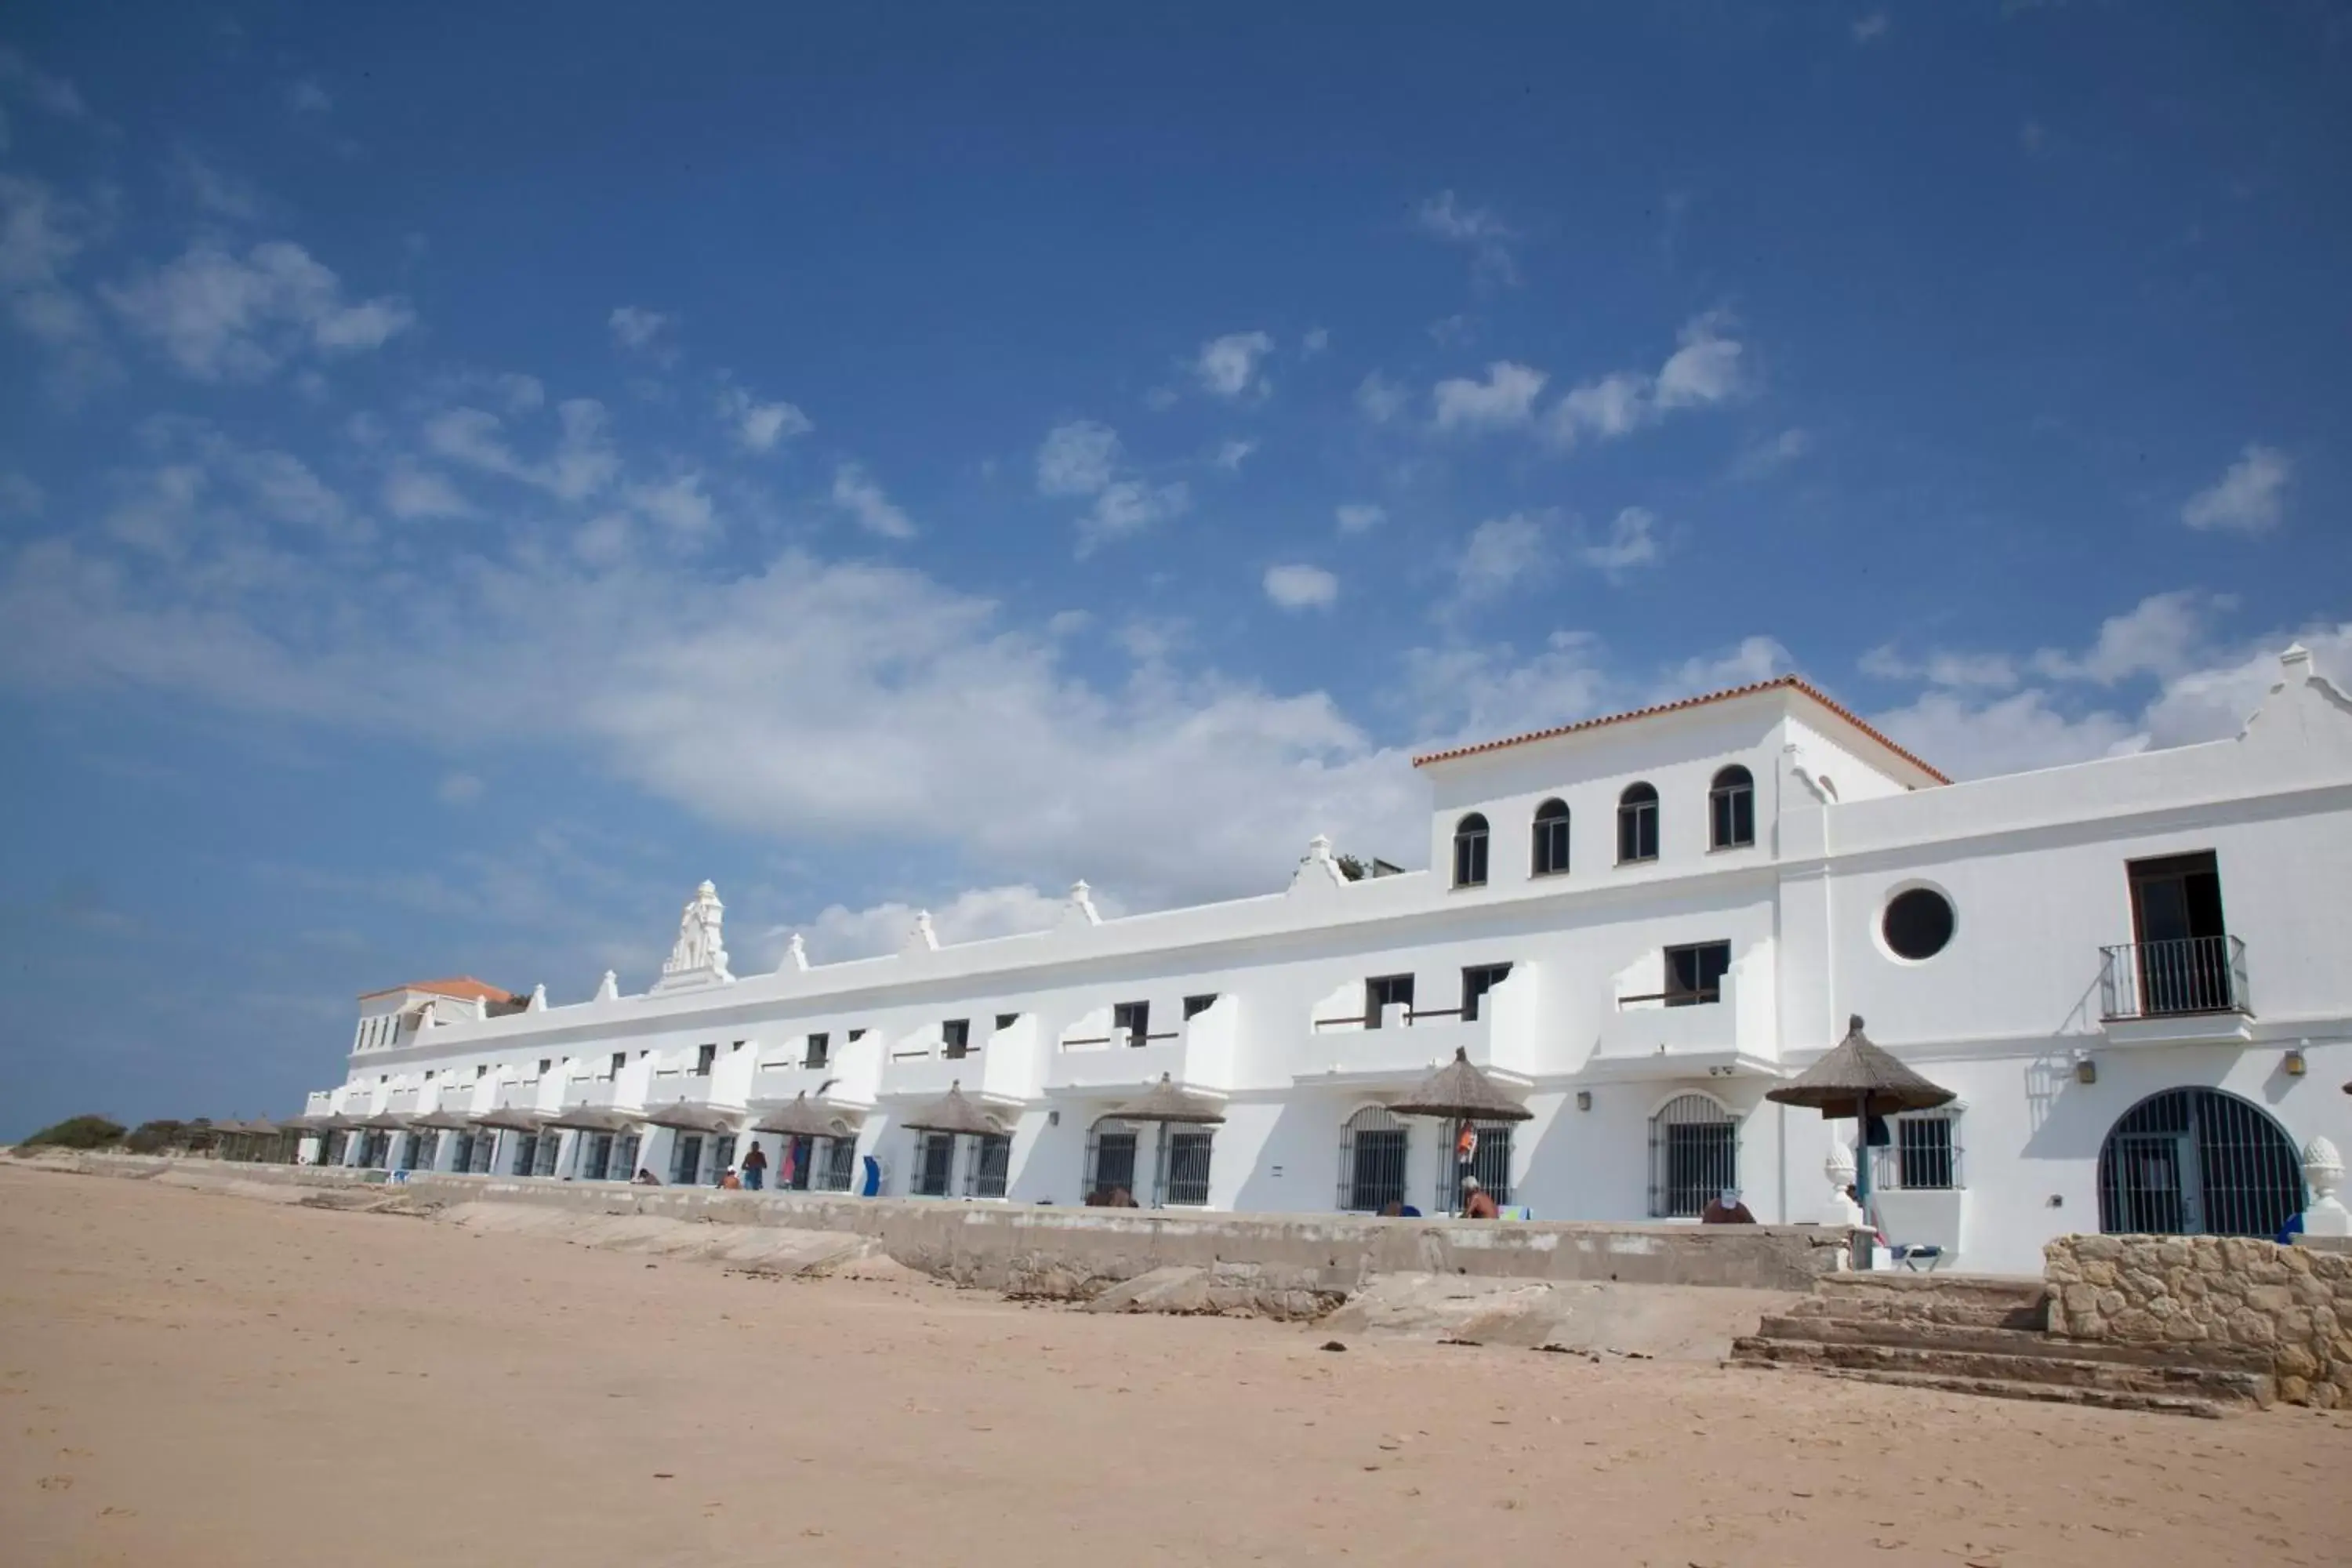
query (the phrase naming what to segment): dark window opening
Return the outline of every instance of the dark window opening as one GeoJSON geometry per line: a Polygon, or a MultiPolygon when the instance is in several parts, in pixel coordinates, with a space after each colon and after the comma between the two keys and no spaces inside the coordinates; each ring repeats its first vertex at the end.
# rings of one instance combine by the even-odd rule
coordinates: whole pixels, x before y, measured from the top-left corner
{"type": "Polygon", "coordinates": [[[856,1042],[861,1039],[867,1031],[862,1027],[850,1028],[846,1033],[846,1037],[849,1042],[856,1042]]]}
{"type": "Polygon", "coordinates": [[[610,1056],[608,1068],[607,1078],[615,1076],[625,1068],[627,1058],[625,1052],[614,1052],[610,1056]]]}
{"type": "Polygon", "coordinates": [[[810,1033],[805,1039],[803,1065],[807,1068],[822,1068],[827,1066],[829,1052],[829,1034],[824,1032],[810,1033]]]}
{"type": "Polygon", "coordinates": [[[1940,952],[1950,941],[1956,925],[1953,908],[1942,895],[1930,889],[1910,889],[1899,894],[1888,902],[1882,919],[1882,934],[1889,951],[1908,961],[1924,961],[1940,952]]]}
{"type": "Polygon", "coordinates": [[[1711,847],[1717,849],[1752,846],[1755,841],[1754,792],[1753,777],[1746,767],[1733,763],[1716,773],[1710,791],[1711,847]]]}
{"type": "Polygon", "coordinates": [[[1130,1200],[1134,1193],[1138,1135],[1132,1126],[1125,1123],[1097,1123],[1091,1134],[1088,1152],[1086,1197],[1090,1204],[1103,1205],[1123,1194],[1130,1200]]]}
{"type": "Polygon", "coordinates": [[[1532,874],[1538,876],[1559,875],[1569,872],[1570,857],[1570,813],[1563,802],[1554,799],[1545,801],[1537,808],[1532,827],[1532,874]]]}
{"type": "Polygon", "coordinates": [[[1473,813],[1462,818],[1457,825],[1454,838],[1454,884],[1456,888],[1484,886],[1487,880],[1488,822],[1483,815],[1473,813]]]}
{"type": "Polygon", "coordinates": [[[1465,1022],[1475,1022],[1483,1000],[1491,990],[1509,975],[1513,965],[1507,963],[1465,967],[1463,972],[1461,1018],[1465,1022]]]}
{"type": "Polygon", "coordinates": [[[2244,1001],[2235,971],[2237,946],[2227,934],[2216,856],[2210,851],[2128,863],[2127,868],[2136,942],[2130,976],[2137,985],[2137,1006],[2111,1007],[2109,1012],[2142,1016],[2181,1014],[2243,1009],[2244,1001]]]}
{"type": "Polygon", "coordinates": [[[1901,1117],[1895,1121],[1895,1185],[1904,1190],[1948,1190],[1957,1186],[1957,1151],[1953,1137],[1954,1119],[1947,1114],[1901,1117]]]}
{"type": "Polygon", "coordinates": [[[717,1047],[715,1043],[698,1046],[694,1076],[709,1076],[714,1064],[717,1053],[717,1047]]]}
{"type": "Polygon", "coordinates": [[[1139,1047],[1146,1044],[1149,1033],[1149,1002],[1131,1002],[1116,1004],[1113,1010],[1113,1037],[1124,1036],[1128,1046],[1139,1047]]]}
{"type": "Polygon", "coordinates": [[[1731,963],[1731,948],[1727,941],[1667,948],[1664,952],[1666,980],[1665,1005],[1671,1006],[1713,1004],[1720,1001],[1720,984],[1731,963]]]}
{"type": "Polygon", "coordinates": [[[923,1196],[944,1197],[950,1193],[956,1136],[949,1133],[929,1132],[921,1135],[919,1146],[915,1194],[923,1196]]]}
{"type": "Polygon", "coordinates": [[[999,1013],[994,1019],[994,1029],[999,1032],[1010,1029],[1017,1024],[1021,1016],[1017,1013],[999,1013]]]}
{"type": "Polygon", "coordinates": [[[692,1185],[698,1184],[702,1163],[703,1140],[700,1134],[679,1132],[675,1135],[669,1180],[672,1185],[692,1185]]]}
{"type": "Polygon", "coordinates": [[[1214,1005],[1218,999],[1217,994],[1203,994],[1186,996],[1183,1001],[1183,1019],[1188,1022],[1214,1005]]]}
{"type": "Polygon", "coordinates": [[[970,1024],[969,1019],[952,1019],[942,1022],[943,1056],[949,1059],[960,1059],[969,1055],[970,1024]]]}
{"type": "Polygon", "coordinates": [[[1411,1012],[1414,998],[1414,976],[1410,974],[1370,977],[1365,983],[1365,1005],[1363,1025],[1367,1029],[1382,1027],[1381,1016],[1385,1007],[1401,1005],[1407,1010],[1407,1022],[1411,1022],[1411,1012]]]}
{"type": "Polygon", "coordinates": [[[1618,861],[1622,864],[1653,861],[1659,856],[1659,798],[1655,788],[1643,782],[1629,786],[1622,795],[1618,810],[1618,861]]]}

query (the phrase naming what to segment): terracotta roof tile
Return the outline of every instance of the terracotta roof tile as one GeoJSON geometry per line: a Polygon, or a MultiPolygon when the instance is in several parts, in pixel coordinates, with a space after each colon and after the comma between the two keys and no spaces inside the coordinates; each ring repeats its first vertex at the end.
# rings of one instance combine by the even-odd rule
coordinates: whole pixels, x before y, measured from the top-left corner
{"type": "Polygon", "coordinates": [[[1791,675],[1637,710],[1420,755],[1412,760],[1416,767],[1778,689],[1790,689],[1805,695],[1889,752],[1923,771],[1937,784],[1949,784],[1948,777],[1801,678],[1791,675]]]}
{"type": "Polygon", "coordinates": [[[448,978],[410,983],[361,994],[360,1000],[406,991],[423,992],[465,1000],[481,1000],[494,1002],[509,1002],[517,999],[513,994],[468,976],[448,978]]]}

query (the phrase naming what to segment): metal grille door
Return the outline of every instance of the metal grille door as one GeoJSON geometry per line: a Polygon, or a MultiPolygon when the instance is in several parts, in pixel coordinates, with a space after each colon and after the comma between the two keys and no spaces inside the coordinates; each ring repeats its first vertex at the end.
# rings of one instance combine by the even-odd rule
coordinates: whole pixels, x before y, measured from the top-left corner
{"type": "Polygon", "coordinates": [[[1162,1146],[1162,1202],[1174,1206],[1202,1206],[1208,1203],[1213,1136],[1208,1131],[1169,1128],[1165,1132],[1162,1146]]]}
{"type": "Polygon", "coordinates": [[[1654,1217],[1696,1218],[1702,1215],[1709,1202],[1725,1191],[1738,1188],[1737,1121],[1727,1110],[1705,1095],[1688,1093],[1671,1101],[1652,1119],[1650,1142],[1652,1157],[1651,1211],[1654,1217]]]}
{"type": "Polygon", "coordinates": [[[1408,1146],[1407,1131],[1391,1113],[1381,1107],[1367,1107],[1351,1117],[1343,1131],[1339,1176],[1339,1207],[1346,1211],[1379,1214],[1391,1204],[1402,1205],[1404,1198],[1408,1146]]]}
{"type": "Polygon", "coordinates": [[[2100,1228],[2109,1234],[2275,1236],[2305,1202],[2298,1153],[2293,1142],[2267,1113],[2247,1100],[2210,1089],[2177,1089],[2142,1100],[2117,1121],[2100,1152],[2100,1228]]]}
{"type": "Polygon", "coordinates": [[[945,1197],[950,1191],[956,1139],[954,1135],[944,1133],[926,1133],[919,1140],[917,1196],[945,1197]]]}
{"type": "Polygon", "coordinates": [[[1123,1192],[1132,1198],[1136,1184],[1138,1133],[1130,1124],[1119,1123],[1097,1123],[1092,1134],[1088,1163],[1087,1199],[1098,1205],[1108,1201],[1116,1194],[1123,1192]]]}

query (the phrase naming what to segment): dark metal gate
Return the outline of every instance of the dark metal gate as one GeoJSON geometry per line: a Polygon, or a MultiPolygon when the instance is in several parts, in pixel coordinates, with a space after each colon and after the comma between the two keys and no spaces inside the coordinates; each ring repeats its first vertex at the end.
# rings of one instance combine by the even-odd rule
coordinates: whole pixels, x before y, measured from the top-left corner
{"type": "Polygon", "coordinates": [[[2141,1101],[2118,1120],[2102,1147],[2098,1169],[2101,1230],[2110,1234],[2275,1236],[2304,1206],[2305,1193],[2297,1148],[2273,1118],[2252,1103],[2218,1089],[2199,1088],[2167,1089],[2141,1101]]]}

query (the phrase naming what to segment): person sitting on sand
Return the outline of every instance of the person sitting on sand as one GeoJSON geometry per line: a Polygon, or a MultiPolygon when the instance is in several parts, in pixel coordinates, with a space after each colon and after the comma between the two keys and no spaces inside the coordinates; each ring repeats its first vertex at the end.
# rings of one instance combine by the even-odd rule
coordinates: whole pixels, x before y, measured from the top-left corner
{"type": "Polygon", "coordinates": [[[1401,1199],[1391,1199],[1379,1210],[1380,1217],[1401,1217],[1403,1213],[1403,1206],[1401,1199]]]}
{"type": "Polygon", "coordinates": [[[743,1184],[735,1168],[730,1167],[723,1173],[717,1185],[722,1190],[732,1191],[742,1191],[743,1184]]]}
{"type": "Polygon", "coordinates": [[[1498,1207],[1492,1195],[1475,1176],[1465,1176],[1463,1181],[1463,1217],[1470,1219],[1494,1219],[1498,1217],[1498,1207]]]}
{"type": "Polygon", "coordinates": [[[1706,1205],[1700,1217],[1703,1224],[1757,1224],[1755,1217],[1741,1201],[1739,1193],[1734,1189],[1725,1189],[1706,1205]]]}
{"type": "Polygon", "coordinates": [[[641,1166],[631,1179],[631,1184],[656,1186],[662,1184],[658,1178],[648,1169],[641,1166]]]}

